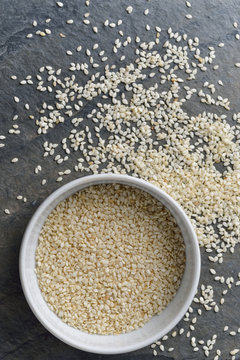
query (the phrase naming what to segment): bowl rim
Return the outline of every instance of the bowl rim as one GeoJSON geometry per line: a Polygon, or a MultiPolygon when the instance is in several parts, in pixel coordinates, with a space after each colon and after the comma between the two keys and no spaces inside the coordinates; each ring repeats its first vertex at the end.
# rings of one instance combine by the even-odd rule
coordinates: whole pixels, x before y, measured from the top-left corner
{"type": "MultiPolygon", "coordinates": [[[[198,240],[193,227],[188,217],[182,208],[173,198],[160,188],[154,185],[149,182],[133,176],[118,174],[108,173],[106,174],[97,174],[85,176],[69,182],[56,190],[47,197],[39,206],[28,223],[23,236],[19,256],[19,270],[20,280],[24,295],[30,308],[36,317],[45,328],[56,337],[65,343],[80,350],[100,354],[116,354],[125,353],[137,350],[153,343],[173,329],[182,318],[189,307],[195,295],[199,281],[201,268],[201,258],[198,240]],[[171,322],[164,329],[164,331],[159,331],[153,336],[147,338],[139,344],[124,345],[122,350],[117,349],[113,351],[106,348],[102,349],[99,345],[91,349],[91,345],[79,344],[74,341],[65,338],[58,329],[56,329],[47,322],[47,320],[31,300],[29,288],[26,279],[26,270],[24,266],[24,259],[26,255],[27,243],[35,224],[40,216],[55,199],[77,186],[83,185],[78,191],[93,185],[104,184],[109,183],[118,183],[139,188],[144,191],[149,191],[152,196],[151,191],[158,192],[162,199],[165,199],[173,205],[184,222],[191,234],[191,239],[193,246],[194,268],[193,285],[189,292],[185,300],[185,304],[180,308],[180,310],[171,322]]],[[[119,335],[113,335],[117,337],[119,335]]],[[[88,334],[93,336],[93,334],[88,334]]]]}

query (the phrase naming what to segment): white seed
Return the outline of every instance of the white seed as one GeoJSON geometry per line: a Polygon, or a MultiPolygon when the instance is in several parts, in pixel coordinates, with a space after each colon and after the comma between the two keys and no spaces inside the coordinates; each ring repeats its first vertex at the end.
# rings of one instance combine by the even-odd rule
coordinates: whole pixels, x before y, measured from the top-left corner
{"type": "Polygon", "coordinates": [[[131,14],[133,10],[133,7],[132,6],[128,6],[126,9],[126,11],[129,13],[127,14],[131,14]]]}
{"type": "Polygon", "coordinates": [[[14,96],[14,101],[17,103],[19,103],[19,98],[16,96],[14,96]]]}
{"type": "Polygon", "coordinates": [[[5,208],[7,209],[4,210],[5,214],[10,215],[10,213],[9,209],[5,208]]]}
{"type": "Polygon", "coordinates": [[[18,157],[17,159],[16,157],[12,159],[11,162],[14,163],[18,162],[18,157]]]}
{"type": "Polygon", "coordinates": [[[65,22],[68,24],[73,24],[75,22],[71,19],[70,19],[65,22]]]}
{"type": "Polygon", "coordinates": [[[187,14],[184,16],[188,19],[192,19],[192,15],[191,14],[187,14]]]}
{"type": "Polygon", "coordinates": [[[230,355],[236,355],[240,350],[240,349],[236,348],[237,349],[234,349],[230,351],[230,355]]]}
{"type": "Polygon", "coordinates": [[[58,7],[63,7],[63,3],[58,1],[57,3],[56,1],[56,3],[58,7]]]}

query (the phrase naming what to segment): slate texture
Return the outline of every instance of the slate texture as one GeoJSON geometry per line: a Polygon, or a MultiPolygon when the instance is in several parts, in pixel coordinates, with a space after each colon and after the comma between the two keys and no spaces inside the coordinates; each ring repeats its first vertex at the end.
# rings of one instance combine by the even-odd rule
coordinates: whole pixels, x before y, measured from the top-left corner
{"type": "MultiPolygon", "coordinates": [[[[59,8],[53,0],[36,1],[32,0],[0,0],[0,134],[6,135],[6,146],[0,149],[0,328],[0,360],[73,360],[78,359],[87,360],[153,360],[152,350],[148,347],[132,353],[113,356],[106,356],[86,353],[72,348],[52,336],[36,319],[29,308],[22,293],[18,272],[18,257],[22,236],[27,223],[38,206],[49,194],[64,183],[55,183],[58,169],[51,157],[43,158],[42,140],[57,142],[71,126],[70,122],[53,129],[46,135],[37,135],[34,121],[28,118],[29,111],[24,110],[23,104],[28,103],[32,114],[36,116],[40,104],[47,98],[48,102],[54,97],[50,94],[44,95],[34,90],[32,85],[20,86],[18,81],[30,74],[34,78],[40,66],[49,65],[67,70],[70,62],[83,61],[86,56],[83,52],[69,57],[65,54],[66,50],[74,50],[80,43],[85,47],[96,42],[106,53],[111,54],[112,42],[117,36],[118,29],[103,29],[103,21],[108,18],[112,21],[123,20],[123,24],[120,28],[134,39],[137,34],[145,41],[155,33],[154,26],[159,25],[163,31],[162,38],[167,37],[165,32],[170,25],[176,31],[187,33],[200,38],[200,48],[206,55],[208,46],[216,47],[216,64],[220,65],[219,70],[202,73],[196,82],[195,87],[202,81],[216,82],[219,78],[224,82],[223,95],[231,100],[231,110],[239,112],[240,69],[234,68],[233,64],[240,61],[240,43],[233,36],[239,31],[232,26],[233,22],[240,20],[240,3],[236,0],[193,0],[191,9],[186,8],[184,1],[179,0],[97,1],[90,0],[89,9],[84,5],[84,1],[72,0],[63,0],[65,7],[59,8]],[[99,27],[99,34],[94,34],[89,27],[81,23],[85,12],[90,12],[91,22],[99,27]],[[19,114],[18,123],[22,133],[18,136],[7,133],[13,123],[12,118],[15,113],[19,114]],[[36,35],[27,40],[26,35],[49,27],[53,33],[49,36],[41,37],[36,35]],[[39,163],[43,168],[41,175],[34,175],[34,169],[39,163]],[[27,197],[27,203],[15,200],[19,193],[27,197]],[[131,16],[126,13],[125,8],[131,4],[135,10],[131,16]],[[14,94],[20,98],[20,104],[16,104],[13,100],[14,94]],[[47,177],[47,183],[44,187],[40,185],[41,179],[47,177]],[[20,161],[11,165],[10,160],[17,156],[20,161]],[[75,24],[69,25],[65,24],[67,19],[73,19],[75,24]],[[8,216],[2,211],[8,207],[12,214],[8,216]],[[147,8],[151,9],[149,15],[144,17],[143,12],[147,8]],[[39,24],[35,29],[31,24],[35,18],[39,24]],[[215,46],[220,42],[226,43],[223,49],[215,46]],[[185,17],[190,12],[194,18],[188,21],[185,17]],[[149,32],[145,32],[145,23],[152,27],[149,32]],[[9,78],[14,73],[19,78],[15,81],[9,78]],[[47,18],[53,19],[49,24],[44,23],[47,18]],[[65,38],[60,38],[59,33],[67,34],[65,38]]],[[[226,296],[226,302],[217,315],[211,312],[202,316],[196,326],[196,337],[206,339],[215,332],[218,336],[216,348],[223,350],[223,360],[230,359],[229,351],[240,344],[240,334],[235,337],[228,336],[222,331],[225,324],[234,329],[240,326],[239,287],[226,296]]],[[[190,340],[183,336],[165,341],[166,348],[174,346],[175,350],[171,353],[158,354],[156,360],[201,360],[205,357],[200,353],[193,353],[190,340]]],[[[233,254],[226,255],[220,271],[233,277],[240,269],[239,246],[233,254]]],[[[202,251],[202,268],[201,283],[213,285],[213,278],[209,273],[209,264],[206,253],[202,251]]],[[[191,109],[187,108],[188,113],[196,114],[205,107],[193,100],[191,109]]],[[[129,46],[127,50],[123,49],[126,56],[125,63],[130,62],[134,54],[134,46],[129,46]]],[[[110,55],[108,63],[119,65],[117,57],[110,55]]],[[[66,178],[65,182],[75,179],[80,175],[74,172],[66,178]]],[[[214,281],[214,291],[220,296],[222,288],[214,281]]],[[[87,80],[83,75],[78,75],[80,82],[87,80]]],[[[89,110],[87,105],[83,111],[83,117],[89,110]]],[[[232,112],[226,112],[230,123],[232,112]]],[[[183,321],[177,326],[187,328],[183,321]]],[[[210,354],[209,359],[214,359],[214,351],[210,354]]]]}

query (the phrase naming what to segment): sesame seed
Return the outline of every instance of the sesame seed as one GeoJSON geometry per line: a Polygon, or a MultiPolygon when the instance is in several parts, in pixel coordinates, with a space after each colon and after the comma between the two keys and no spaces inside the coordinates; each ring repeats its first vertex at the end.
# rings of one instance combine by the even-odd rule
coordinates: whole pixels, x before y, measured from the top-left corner
{"type": "Polygon", "coordinates": [[[34,34],[30,33],[26,35],[26,38],[32,38],[34,36],[32,35],[34,34]]]}
{"type": "MultiPolygon", "coordinates": [[[[123,258],[127,258],[128,264],[133,255],[131,250],[129,254],[129,249],[125,252],[125,236],[131,243],[131,247],[136,255],[136,250],[139,246],[139,242],[133,241],[136,232],[144,217],[144,222],[151,218],[151,222],[149,224],[151,231],[157,231],[154,237],[159,233],[159,228],[152,227],[152,216],[148,216],[148,209],[144,214],[140,215],[140,208],[144,209],[149,202],[151,197],[151,206],[155,213],[157,211],[156,221],[159,222],[159,217],[163,217],[167,233],[162,232],[155,246],[166,246],[164,241],[167,241],[169,253],[175,252],[178,258],[185,258],[184,247],[180,229],[174,225],[174,240],[171,245],[171,237],[169,231],[173,225],[173,219],[166,208],[148,194],[144,193],[140,190],[131,188],[123,185],[110,184],[104,185],[92,186],[74,195],[60,203],[49,217],[46,225],[41,231],[39,242],[36,254],[36,264],[46,263],[48,268],[51,271],[53,263],[57,272],[61,271],[56,262],[51,263],[51,258],[42,261],[42,257],[46,252],[48,244],[48,237],[52,237],[50,230],[53,222],[56,226],[66,229],[59,232],[64,235],[58,239],[65,254],[65,249],[69,248],[68,240],[72,238],[63,234],[68,228],[68,218],[65,223],[61,220],[64,213],[70,213],[75,217],[76,211],[81,213],[83,217],[82,220],[76,223],[78,234],[89,233],[88,238],[90,239],[89,235],[97,232],[101,240],[106,244],[107,248],[98,247],[98,258],[99,265],[102,264],[99,268],[99,276],[105,272],[105,269],[109,269],[109,273],[118,278],[118,283],[122,283],[123,289],[119,288],[116,295],[120,302],[113,307],[120,310],[119,325],[113,320],[109,316],[112,306],[111,301],[107,303],[107,309],[104,310],[106,303],[105,297],[108,297],[108,287],[105,289],[101,287],[103,291],[103,298],[99,300],[102,305],[102,313],[98,312],[98,316],[92,324],[81,316],[83,310],[89,318],[89,307],[82,307],[82,303],[86,302],[91,306],[91,301],[88,295],[91,291],[92,285],[91,275],[89,273],[89,283],[85,282],[85,294],[83,300],[79,302],[77,322],[72,318],[67,320],[64,315],[66,310],[65,306],[61,301],[61,297],[54,296],[55,311],[62,319],[73,327],[77,327],[92,333],[99,333],[104,334],[124,332],[131,328],[134,329],[144,324],[153,314],[152,306],[146,297],[146,303],[136,318],[136,312],[138,305],[136,295],[130,294],[126,299],[126,294],[122,299],[122,291],[124,291],[124,284],[129,277],[123,264],[121,266],[121,272],[115,271],[113,261],[116,257],[115,251],[121,248],[123,258]],[[112,240],[105,241],[108,237],[109,231],[112,232],[112,228],[107,226],[107,222],[111,222],[117,217],[118,226],[122,227],[127,222],[127,228],[131,229],[132,218],[137,227],[120,236],[116,233],[114,241],[118,244],[114,248],[112,240]],[[130,311],[124,311],[121,302],[128,304],[136,302],[137,307],[130,311]],[[110,254],[113,250],[113,255],[112,260],[103,256],[107,251],[110,254]],[[98,225],[99,221],[97,218],[101,212],[102,216],[100,222],[104,227],[98,225]],[[113,199],[119,199],[119,203],[114,204],[113,199]],[[132,210],[128,210],[130,202],[132,210]],[[132,207],[134,203],[137,208],[132,207]]],[[[155,280],[153,299],[157,299],[161,298],[161,305],[157,302],[158,306],[154,312],[158,312],[165,307],[169,300],[169,296],[172,297],[176,290],[169,292],[168,285],[172,272],[175,280],[179,284],[185,267],[180,265],[183,260],[179,261],[179,265],[158,278],[160,273],[159,266],[162,266],[159,260],[148,265],[146,271],[149,279],[152,275],[155,280]],[[160,289],[160,283],[165,285],[160,289]],[[168,286],[165,292],[165,286],[168,286]],[[156,290],[158,293],[154,296],[156,290]]],[[[53,293],[55,285],[51,282],[47,285],[52,286],[51,291],[45,292],[44,280],[45,276],[48,272],[47,268],[37,265],[36,269],[40,288],[44,295],[46,301],[52,305],[52,301],[47,294],[53,293]]],[[[144,259],[149,257],[147,250],[151,243],[147,238],[152,236],[150,232],[142,244],[142,249],[138,254],[144,252],[144,259]],[[148,244],[146,248],[145,244],[146,240],[148,244]]],[[[72,173],[70,169],[58,172],[59,177],[56,181],[62,181],[63,175],[72,173]]],[[[75,266],[68,254],[64,262],[68,261],[68,265],[73,273],[75,266]]],[[[133,262],[131,266],[133,273],[137,271],[138,266],[133,262]]],[[[82,259],[88,263],[88,250],[84,256],[82,252],[82,259]]],[[[68,307],[68,311],[76,313],[76,309],[68,307]]],[[[58,247],[58,244],[51,243],[52,248],[58,247]]],[[[71,134],[74,136],[77,132],[76,128],[71,134]]],[[[168,268],[174,266],[170,260],[168,268]]],[[[79,273],[75,281],[78,283],[79,273]]],[[[119,313],[115,311],[117,319],[119,313]]],[[[169,348],[169,352],[173,351],[173,348],[169,348]]],[[[82,238],[82,244],[86,243],[82,238]]],[[[138,287],[142,283],[141,278],[138,287]]],[[[96,288],[100,287],[96,282],[96,288]]],[[[76,294],[80,293],[76,288],[76,294]]],[[[73,283],[71,279],[70,288],[73,283]]],[[[92,242],[91,249],[95,241],[92,242]]],[[[132,286],[136,287],[133,282],[132,286]]],[[[143,271],[144,267],[140,267],[143,271]]]]}
{"type": "Polygon", "coordinates": [[[10,215],[10,213],[9,209],[5,208],[7,209],[4,210],[5,214],[10,215]]]}
{"type": "Polygon", "coordinates": [[[14,101],[17,103],[19,103],[19,98],[16,96],[14,96],[14,101]]]}
{"type": "Polygon", "coordinates": [[[191,14],[187,14],[184,16],[188,19],[192,19],[192,15],[191,14]]]}
{"type": "Polygon", "coordinates": [[[58,1],[57,3],[56,1],[57,6],[61,8],[62,6],[63,8],[63,3],[58,1]]]}
{"type": "Polygon", "coordinates": [[[70,19],[65,22],[68,24],[73,24],[75,22],[71,19],[70,19]]]}
{"type": "Polygon", "coordinates": [[[129,13],[127,14],[131,14],[133,10],[133,7],[132,6],[128,6],[126,9],[126,11],[129,13]]]}

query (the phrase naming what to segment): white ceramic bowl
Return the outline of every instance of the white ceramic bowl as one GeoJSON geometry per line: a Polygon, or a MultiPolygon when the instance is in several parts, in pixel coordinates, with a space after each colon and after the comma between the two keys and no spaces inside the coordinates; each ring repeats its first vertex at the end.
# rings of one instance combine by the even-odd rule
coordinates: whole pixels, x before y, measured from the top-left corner
{"type": "Polygon", "coordinates": [[[193,228],[188,218],[182,209],[172,198],[159,188],[145,181],[130,176],[110,174],[101,174],[97,175],[87,176],[73,181],[63,186],[50,195],[39,207],[28,224],[22,242],[20,254],[20,278],[25,296],[30,307],[35,315],[45,328],[62,341],[76,348],[94,353],[109,354],[115,354],[133,351],[148,345],[159,339],[167,333],[181,320],[188,308],[196,292],[200,274],[200,254],[198,242],[193,228]],[[117,335],[95,335],[86,333],[71,327],[65,323],[50,310],[43,298],[39,289],[36,275],[34,271],[35,267],[35,251],[37,246],[39,233],[48,215],[56,206],[60,202],[74,193],[86,187],[103,183],[118,183],[133,186],[149,193],[156,198],[169,209],[180,227],[183,235],[186,249],[186,264],[183,279],[175,297],[167,307],[158,315],[151,318],[143,327],[128,333],[117,335]]]}

